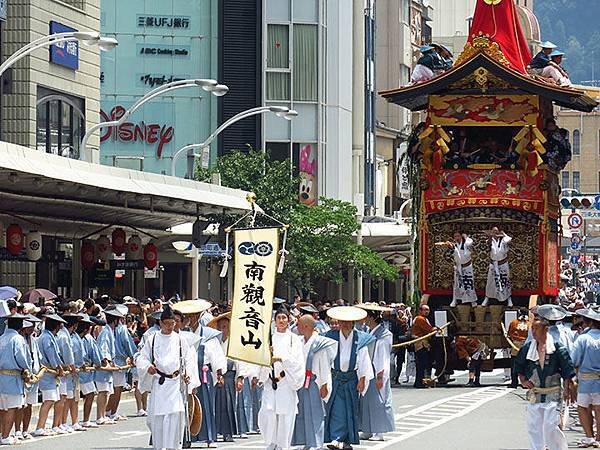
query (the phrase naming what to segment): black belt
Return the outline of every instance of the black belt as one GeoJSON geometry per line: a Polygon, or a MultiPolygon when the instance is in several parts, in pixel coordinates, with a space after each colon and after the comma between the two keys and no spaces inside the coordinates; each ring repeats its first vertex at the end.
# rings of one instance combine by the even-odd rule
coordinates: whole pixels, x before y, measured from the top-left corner
{"type": "Polygon", "coordinates": [[[272,388],[273,390],[277,390],[277,383],[282,380],[285,376],[285,372],[283,371],[281,371],[278,378],[273,376],[275,374],[269,375],[269,377],[272,382],[272,388]]]}
{"type": "Polygon", "coordinates": [[[163,385],[165,381],[165,379],[173,379],[179,376],[179,371],[176,371],[171,374],[166,374],[161,371],[157,369],[156,370],[157,373],[160,377],[158,383],[159,385],[163,385]]]}

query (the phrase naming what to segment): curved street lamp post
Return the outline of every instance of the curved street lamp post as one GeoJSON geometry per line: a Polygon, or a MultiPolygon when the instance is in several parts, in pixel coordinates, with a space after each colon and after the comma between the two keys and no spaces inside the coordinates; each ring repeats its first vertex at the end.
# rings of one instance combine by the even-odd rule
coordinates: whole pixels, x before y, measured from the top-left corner
{"type": "Polygon", "coordinates": [[[137,110],[144,104],[159,96],[163,95],[168,92],[179,89],[193,87],[200,87],[218,97],[223,96],[228,92],[229,88],[212,79],[186,79],[172,82],[161,86],[150,91],[138,100],[127,110],[123,114],[118,120],[103,122],[96,124],[89,129],[84,136],[81,143],[82,155],[84,155],[90,138],[97,130],[107,127],[117,127],[121,125],[137,110]]]}
{"type": "MultiPolygon", "coordinates": [[[[265,106],[263,107],[257,107],[243,111],[232,117],[225,122],[212,133],[204,142],[197,144],[190,144],[180,149],[173,155],[171,167],[171,176],[175,176],[177,162],[180,157],[190,151],[198,149],[202,150],[208,147],[218,136],[223,131],[230,126],[239,121],[252,116],[271,112],[287,120],[291,120],[299,115],[296,111],[283,106],[265,106]]],[[[195,158],[203,155],[201,154],[194,154],[195,158]]]]}

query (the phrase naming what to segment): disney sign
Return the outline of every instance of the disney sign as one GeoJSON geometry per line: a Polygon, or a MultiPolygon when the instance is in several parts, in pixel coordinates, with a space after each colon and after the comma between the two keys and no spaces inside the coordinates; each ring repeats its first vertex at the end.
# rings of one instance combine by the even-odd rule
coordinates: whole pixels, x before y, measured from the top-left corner
{"type": "MultiPolygon", "coordinates": [[[[143,121],[138,123],[126,122],[117,127],[112,127],[101,129],[100,143],[110,140],[124,142],[143,142],[152,145],[156,144],[156,154],[157,158],[161,158],[164,146],[173,140],[175,131],[173,126],[157,124],[148,124],[143,121]]],[[[115,121],[120,119],[124,114],[126,110],[122,105],[114,106],[108,115],[104,110],[99,111],[103,121],[115,121]]]]}

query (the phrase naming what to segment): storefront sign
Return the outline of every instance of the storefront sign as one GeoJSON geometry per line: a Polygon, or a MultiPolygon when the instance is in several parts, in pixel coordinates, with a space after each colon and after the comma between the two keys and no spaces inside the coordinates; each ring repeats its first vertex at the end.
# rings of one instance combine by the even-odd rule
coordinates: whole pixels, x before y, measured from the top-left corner
{"type": "Polygon", "coordinates": [[[110,270],[144,270],[144,260],[110,260],[110,270]]]}
{"type": "Polygon", "coordinates": [[[235,230],[234,235],[235,246],[234,250],[235,266],[234,291],[229,344],[227,354],[228,358],[249,362],[267,367],[271,365],[271,357],[269,337],[271,330],[271,320],[279,246],[279,229],[275,228],[259,229],[235,230]]]}
{"type": "Polygon", "coordinates": [[[156,28],[173,28],[188,29],[190,26],[191,18],[188,16],[157,16],[137,15],[137,27],[156,28]]]}
{"type": "MultiPolygon", "coordinates": [[[[172,141],[175,133],[174,127],[163,124],[147,124],[143,121],[137,124],[130,122],[126,122],[118,127],[111,127],[102,130],[100,141],[102,143],[109,140],[124,142],[143,142],[152,145],[156,144],[156,157],[161,159],[163,148],[165,145],[172,141]]],[[[126,110],[123,106],[115,106],[110,112],[110,116],[101,109],[100,114],[103,121],[115,121],[122,117],[126,110]]]]}
{"type": "Polygon", "coordinates": [[[97,287],[110,288],[114,287],[115,273],[113,270],[96,269],[94,275],[94,286],[97,287]]]}
{"type": "MultiPolygon", "coordinates": [[[[79,46],[77,41],[70,41],[66,42],[62,42],[49,46],[50,54],[50,62],[66,67],[73,70],[77,70],[78,66],[79,46]]],[[[69,32],[73,32],[78,30],[54,21],[50,21],[50,34],[69,32]]]]}
{"type": "Polygon", "coordinates": [[[178,77],[174,75],[156,74],[139,74],[138,77],[139,80],[138,85],[143,86],[148,86],[152,88],[157,86],[161,86],[165,84],[184,80],[189,78],[189,76],[182,76],[178,77]]]}
{"type": "Polygon", "coordinates": [[[190,46],[162,45],[155,45],[137,44],[137,54],[145,56],[163,56],[174,57],[189,58],[190,52],[190,46]]]}
{"type": "Polygon", "coordinates": [[[316,145],[310,144],[305,144],[300,149],[299,162],[300,160],[299,169],[300,176],[299,199],[300,203],[310,206],[314,206],[317,201],[317,164],[316,145]]]}

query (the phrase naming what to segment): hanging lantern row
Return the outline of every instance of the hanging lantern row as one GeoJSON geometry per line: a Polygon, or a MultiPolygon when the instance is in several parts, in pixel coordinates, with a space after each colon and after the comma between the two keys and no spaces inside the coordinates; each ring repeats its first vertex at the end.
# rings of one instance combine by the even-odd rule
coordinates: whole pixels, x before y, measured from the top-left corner
{"type": "MultiPolygon", "coordinates": [[[[112,243],[106,235],[101,235],[94,243],[88,242],[83,243],[81,247],[81,261],[82,267],[89,269],[93,267],[98,260],[107,261],[110,257],[111,249],[117,256],[126,253],[127,260],[144,260],[145,268],[154,269],[158,263],[158,253],[157,248],[152,242],[143,247],[141,238],[137,235],[132,235],[127,242],[125,231],[121,228],[117,228],[112,233],[112,243]]],[[[0,248],[5,247],[11,255],[17,256],[25,249],[27,258],[31,261],[39,261],[42,256],[42,234],[37,231],[30,231],[26,235],[19,224],[12,224],[7,227],[5,234],[3,224],[0,222],[0,248]]]]}

